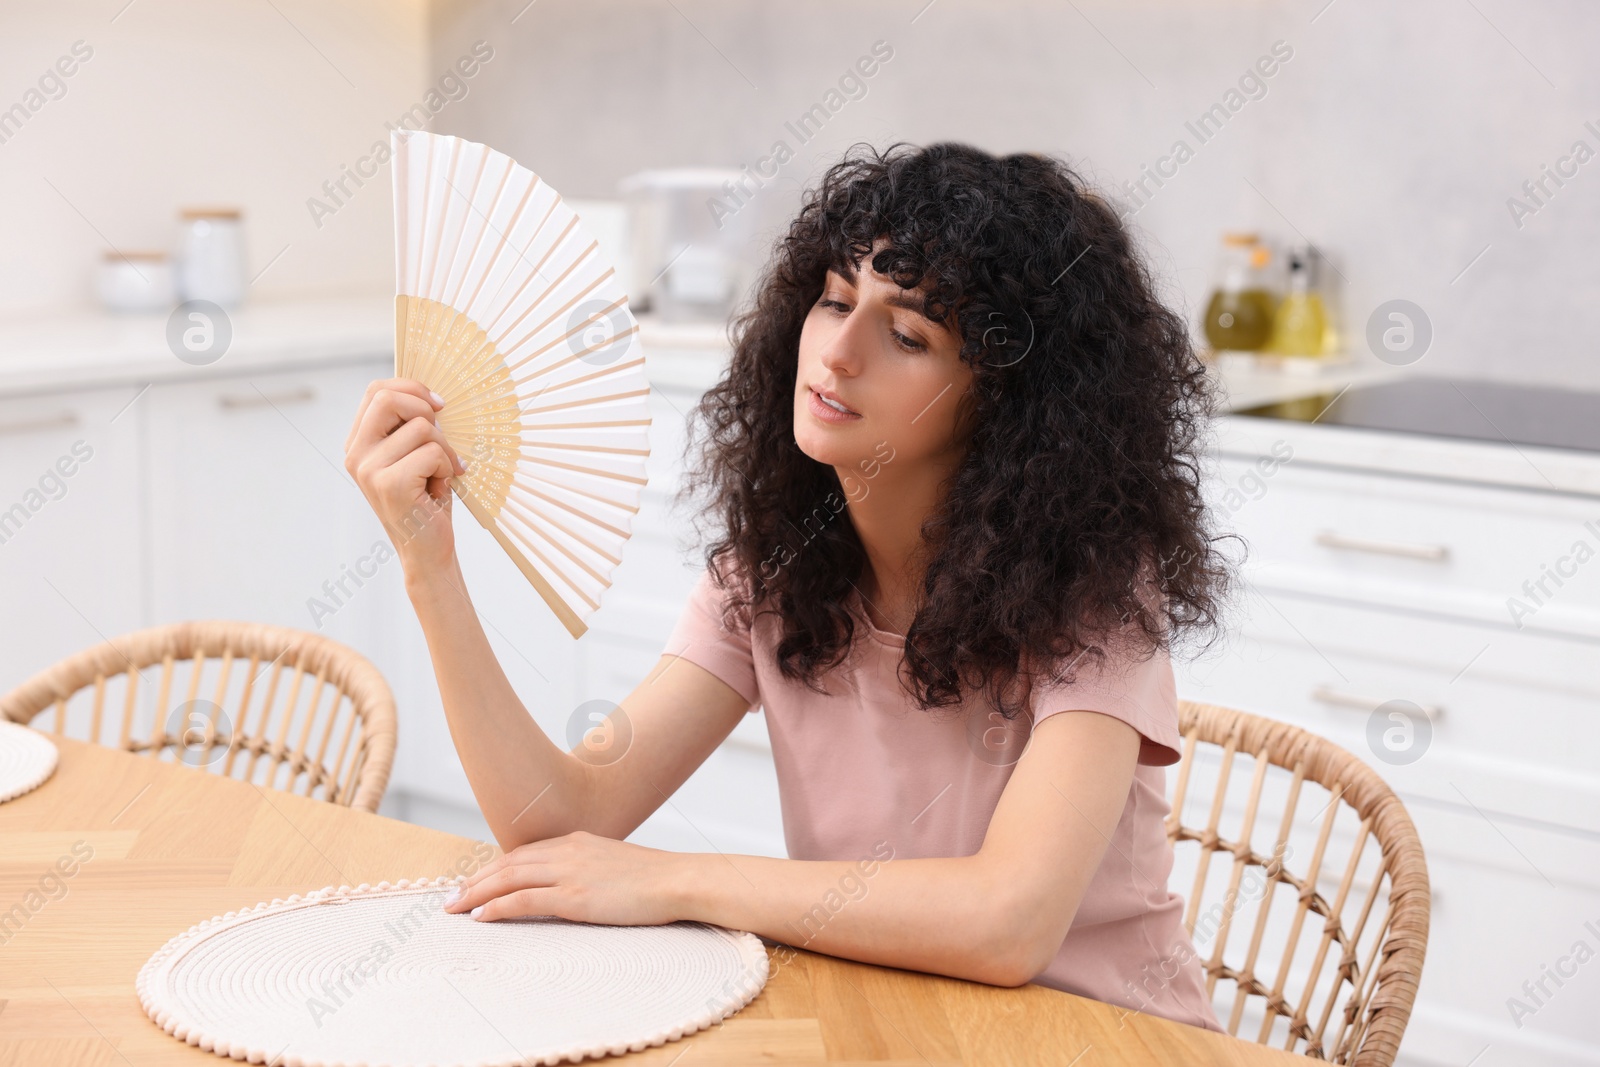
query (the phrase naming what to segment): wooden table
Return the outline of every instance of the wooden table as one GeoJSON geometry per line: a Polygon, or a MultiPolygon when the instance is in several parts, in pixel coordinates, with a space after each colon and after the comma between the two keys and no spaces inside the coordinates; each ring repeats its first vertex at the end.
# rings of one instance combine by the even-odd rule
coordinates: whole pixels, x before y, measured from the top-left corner
{"type": "MultiPolygon", "coordinates": [[[[103,1067],[232,1062],[176,1041],[148,1019],[134,993],[137,970],[164,941],[203,919],[265,900],[327,886],[447,875],[458,861],[478,862],[485,846],[451,835],[84,743],[58,739],[62,760],[50,782],[0,807],[0,914],[42,889],[43,903],[19,926],[0,927],[0,1067],[66,1064],[103,1067]],[[77,857],[94,850],[60,885],[40,880],[78,845],[77,857]]],[[[698,1034],[626,1057],[631,1063],[666,1065],[692,1052],[685,1065],[878,1063],[887,1065],[1068,1064],[1288,1065],[1308,1062],[1300,1057],[1037,986],[1008,989],[842,960],[767,943],[774,971],[759,997],[728,1020],[698,1034]]]]}

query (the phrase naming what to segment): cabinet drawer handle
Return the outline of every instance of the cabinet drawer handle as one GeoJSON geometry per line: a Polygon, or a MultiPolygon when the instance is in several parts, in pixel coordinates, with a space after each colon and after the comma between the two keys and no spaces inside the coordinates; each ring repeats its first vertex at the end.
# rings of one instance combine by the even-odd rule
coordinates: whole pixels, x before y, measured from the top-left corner
{"type": "MultiPolygon", "coordinates": [[[[1321,703],[1370,713],[1388,700],[1344,692],[1325,685],[1317,685],[1311,692],[1312,699],[1321,703]]],[[[1441,705],[1417,705],[1431,722],[1438,722],[1445,712],[1441,705]]]]}
{"type": "Polygon", "coordinates": [[[302,387],[288,390],[273,394],[258,393],[253,395],[223,394],[219,396],[219,405],[226,409],[238,409],[310,401],[315,398],[315,392],[309,387],[302,387]]]}
{"type": "Polygon", "coordinates": [[[53,416],[34,419],[24,419],[0,424],[0,434],[23,433],[41,430],[73,426],[77,425],[80,420],[76,412],[66,411],[53,416]]]}
{"type": "Polygon", "coordinates": [[[1330,531],[1322,531],[1314,538],[1317,544],[1327,547],[1438,562],[1444,562],[1449,556],[1448,546],[1437,544],[1419,544],[1353,537],[1330,531]]]}

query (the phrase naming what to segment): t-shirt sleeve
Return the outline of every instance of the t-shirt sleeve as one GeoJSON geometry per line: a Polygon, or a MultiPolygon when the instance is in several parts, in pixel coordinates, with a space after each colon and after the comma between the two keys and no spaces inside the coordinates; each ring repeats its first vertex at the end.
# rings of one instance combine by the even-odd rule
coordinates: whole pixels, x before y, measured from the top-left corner
{"type": "Polygon", "coordinates": [[[718,586],[709,565],[700,575],[662,651],[663,655],[675,655],[695,664],[710,672],[732,688],[750,703],[750,711],[755,711],[761,698],[755,672],[750,630],[748,626],[730,628],[724,625],[722,614],[726,591],[718,586]]]}
{"type": "Polygon", "coordinates": [[[1160,649],[1147,656],[1107,648],[1104,656],[1084,655],[1076,660],[1071,682],[1052,685],[1047,678],[1036,681],[1032,697],[1034,727],[1051,715],[1062,711],[1085,710],[1105,714],[1125,721],[1142,735],[1138,763],[1163,767],[1179,761],[1181,753],[1175,681],[1168,653],[1160,649]]]}

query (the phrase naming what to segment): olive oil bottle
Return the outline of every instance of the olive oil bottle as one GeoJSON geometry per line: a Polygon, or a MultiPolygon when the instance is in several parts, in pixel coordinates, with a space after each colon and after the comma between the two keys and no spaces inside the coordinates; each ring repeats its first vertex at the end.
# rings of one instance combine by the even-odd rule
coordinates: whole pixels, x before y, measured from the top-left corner
{"type": "Polygon", "coordinates": [[[1323,355],[1327,349],[1328,333],[1328,318],[1322,298],[1317,288],[1313,267],[1313,250],[1307,243],[1300,242],[1292,246],[1287,257],[1288,277],[1287,290],[1274,315],[1273,332],[1266,350],[1274,354],[1315,357],[1323,355]]]}
{"type": "Polygon", "coordinates": [[[1204,333],[1213,350],[1260,351],[1272,337],[1278,297],[1267,287],[1264,271],[1271,259],[1271,251],[1262,244],[1257,234],[1231,232],[1223,234],[1223,251],[1218,263],[1217,282],[1205,312],[1204,333]]]}

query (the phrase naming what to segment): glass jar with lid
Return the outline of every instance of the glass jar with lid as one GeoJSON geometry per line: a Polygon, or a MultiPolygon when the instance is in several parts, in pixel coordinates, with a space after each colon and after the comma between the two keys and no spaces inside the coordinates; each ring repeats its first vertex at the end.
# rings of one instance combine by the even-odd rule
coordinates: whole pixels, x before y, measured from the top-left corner
{"type": "Polygon", "coordinates": [[[244,249],[240,209],[231,207],[191,207],[182,209],[178,280],[183,300],[207,300],[226,308],[237,306],[243,299],[247,285],[245,274],[244,249]]]}
{"type": "Polygon", "coordinates": [[[1229,232],[1222,235],[1223,247],[1214,272],[1214,284],[1204,318],[1204,333],[1213,351],[1259,351],[1266,346],[1272,335],[1277,299],[1266,271],[1273,257],[1256,233],[1229,232]]]}

